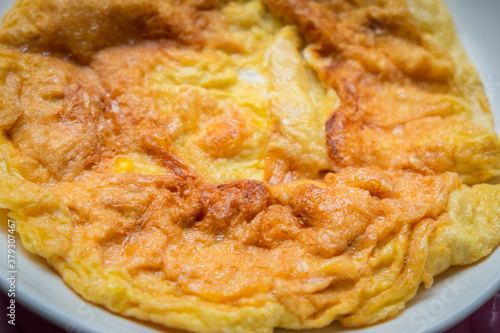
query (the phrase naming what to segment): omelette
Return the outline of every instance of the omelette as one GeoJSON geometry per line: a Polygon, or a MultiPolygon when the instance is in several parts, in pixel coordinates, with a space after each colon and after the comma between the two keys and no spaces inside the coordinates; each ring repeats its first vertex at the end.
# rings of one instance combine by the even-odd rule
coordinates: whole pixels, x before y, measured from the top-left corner
{"type": "Polygon", "coordinates": [[[336,321],[349,328],[373,324],[395,316],[414,295],[422,283],[431,288],[433,277],[453,266],[470,264],[490,254],[500,243],[500,186],[485,182],[500,174],[500,140],[494,131],[492,114],[480,79],[457,39],[448,12],[440,0],[82,0],[19,0],[3,18],[0,31],[0,207],[15,223],[24,248],[46,259],[70,287],[85,299],[118,314],[194,332],[271,332],[276,328],[302,329],[322,327],[336,321]]]}

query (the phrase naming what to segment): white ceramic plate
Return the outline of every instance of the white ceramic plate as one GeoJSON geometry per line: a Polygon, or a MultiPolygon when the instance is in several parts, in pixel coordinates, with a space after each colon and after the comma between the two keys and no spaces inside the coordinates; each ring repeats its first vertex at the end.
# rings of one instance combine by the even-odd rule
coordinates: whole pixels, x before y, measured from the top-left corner
{"type": "MultiPolygon", "coordinates": [[[[440,332],[454,325],[477,309],[500,289],[500,249],[472,266],[451,269],[437,278],[433,287],[429,290],[421,289],[415,298],[408,303],[405,310],[395,317],[383,323],[362,329],[350,330],[334,325],[322,329],[310,331],[315,333],[340,332],[373,333],[398,332],[402,333],[425,332],[440,332]]],[[[18,238],[17,243],[17,286],[16,299],[28,308],[58,325],[65,330],[72,333],[83,332],[117,333],[128,332],[178,332],[158,326],[129,319],[110,313],[102,308],[86,302],[74,293],[43,260],[29,253],[23,249],[18,238]]],[[[480,73],[496,117],[496,130],[500,134],[500,46],[498,34],[500,27],[498,16],[500,12],[500,0],[445,0],[454,20],[455,26],[469,56],[480,73]]],[[[1,225],[0,230],[0,286],[5,292],[7,285],[7,229],[1,225]]],[[[11,6],[14,0],[0,0],[0,12],[1,16],[11,6]]]]}

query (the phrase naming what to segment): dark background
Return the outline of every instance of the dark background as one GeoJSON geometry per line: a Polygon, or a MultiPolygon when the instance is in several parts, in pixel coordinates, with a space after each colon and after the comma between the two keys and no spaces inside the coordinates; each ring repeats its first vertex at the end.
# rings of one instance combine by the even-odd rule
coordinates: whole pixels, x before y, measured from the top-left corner
{"type": "MultiPolygon", "coordinates": [[[[0,292],[0,306],[1,310],[0,327],[0,333],[65,333],[65,331],[43,319],[25,308],[16,301],[16,325],[13,326],[7,323],[8,317],[6,316],[9,299],[6,295],[0,292]]],[[[500,291],[495,296],[476,312],[466,319],[445,333],[500,333],[500,291]]]]}

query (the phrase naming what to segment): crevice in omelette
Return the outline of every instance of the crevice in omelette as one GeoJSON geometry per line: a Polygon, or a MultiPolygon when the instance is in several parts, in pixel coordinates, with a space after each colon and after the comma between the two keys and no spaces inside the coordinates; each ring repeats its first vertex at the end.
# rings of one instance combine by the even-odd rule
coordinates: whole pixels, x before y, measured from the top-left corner
{"type": "Polygon", "coordinates": [[[129,109],[137,117],[152,118],[166,128],[173,143],[175,153],[208,180],[215,182],[236,179],[266,180],[276,183],[304,178],[320,178],[320,171],[331,169],[324,134],[324,124],[329,114],[338,106],[338,98],[333,90],[322,85],[316,75],[301,56],[302,40],[295,28],[283,24],[269,15],[260,1],[250,1],[242,3],[231,3],[222,8],[221,15],[227,22],[228,36],[224,37],[241,46],[238,52],[227,53],[224,46],[199,50],[171,43],[148,44],[106,50],[96,55],[96,59],[92,66],[121,108],[129,109]],[[131,104],[130,99],[146,101],[155,99],[153,105],[137,107],[131,104]]]}

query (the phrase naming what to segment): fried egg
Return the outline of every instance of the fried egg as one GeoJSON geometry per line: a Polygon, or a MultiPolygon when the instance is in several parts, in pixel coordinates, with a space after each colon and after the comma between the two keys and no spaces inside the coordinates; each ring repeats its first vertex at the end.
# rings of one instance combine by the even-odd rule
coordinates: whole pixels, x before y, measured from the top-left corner
{"type": "Polygon", "coordinates": [[[187,0],[84,0],[19,1],[4,18],[0,30],[0,206],[16,223],[24,248],[46,259],[68,285],[85,299],[122,315],[195,332],[271,332],[276,328],[301,329],[323,327],[335,321],[350,327],[369,325],[396,315],[414,295],[422,283],[431,288],[434,276],[455,265],[468,265],[486,256],[500,244],[500,186],[483,183],[500,172],[500,142],[493,129],[493,120],[480,80],[459,44],[444,5],[439,1],[187,0]]]}

